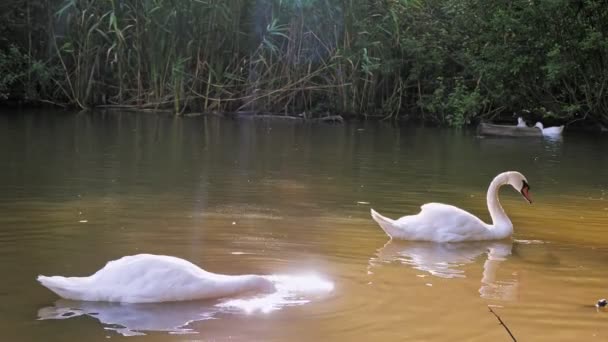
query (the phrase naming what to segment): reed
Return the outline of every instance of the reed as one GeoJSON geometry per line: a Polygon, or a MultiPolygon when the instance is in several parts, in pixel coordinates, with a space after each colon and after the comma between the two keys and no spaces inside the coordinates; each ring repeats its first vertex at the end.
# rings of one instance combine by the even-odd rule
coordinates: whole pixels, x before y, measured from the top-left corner
{"type": "Polygon", "coordinates": [[[246,111],[315,117],[330,113],[389,119],[414,118],[445,125],[460,126],[527,108],[537,118],[564,122],[582,120],[608,123],[608,75],[605,64],[608,42],[608,4],[594,0],[545,2],[463,0],[71,0],[7,0],[3,8],[9,25],[0,29],[4,36],[18,37],[8,45],[0,41],[4,65],[13,65],[7,52],[13,44],[24,58],[20,71],[3,84],[5,89],[19,84],[28,89],[47,89],[38,95],[50,100],[80,107],[113,106],[170,110],[178,114],[190,111],[215,112],[246,111]],[[21,27],[30,27],[19,35],[9,34],[21,27]],[[39,73],[46,68],[54,72],[39,73]]]}

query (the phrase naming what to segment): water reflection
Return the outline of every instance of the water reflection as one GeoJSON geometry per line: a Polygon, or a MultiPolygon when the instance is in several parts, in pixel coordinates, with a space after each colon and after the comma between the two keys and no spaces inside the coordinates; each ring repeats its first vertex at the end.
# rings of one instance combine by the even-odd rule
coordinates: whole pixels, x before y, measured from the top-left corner
{"type": "Polygon", "coordinates": [[[83,316],[93,317],[101,322],[106,330],[112,330],[124,336],[146,335],[144,332],[168,332],[174,334],[185,334],[198,333],[190,324],[194,322],[212,319],[220,319],[222,314],[251,314],[258,313],[265,314],[285,307],[306,304],[333,291],[334,284],[316,275],[293,276],[283,275],[273,275],[268,277],[274,282],[277,289],[274,293],[215,301],[201,301],[137,304],[75,301],[60,299],[52,306],[41,308],[38,312],[38,319],[42,320],[57,319],[66,319],[83,316]]]}
{"type": "Polygon", "coordinates": [[[104,325],[104,329],[112,330],[124,336],[130,336],[145,335],[144,331],[154,331],[174,333],[198,333],[192,329],[187,327],[190,323],[203,320],[212,319],[217,313],[217,309],[205,302],[186,302],[139,304],[127,304],[100,302],[89,302],[73,301],[61,299],[55,302],[54,306],[41,308],[38,312],[39,320],[58,319],[67,319],[86,315],[97,319],[104,325]]]}
{"type": "Polygon", "coordinates": [[[550,135],[548,136],[543,136],[543,139],[547,142],[557,145],[562,143],[563,141],[563,136],[561,135],[550,135]]]}
{"type": "Polygon", "coordinates": [[[483,265],[479,291],[482,298],[493,299],[510,300],[515,299],[517,292],[517,284],[516,280],[501,281],[496,279],[497,272],[500,264],[511,255],[512,247],[512,241],[483,241],[477,242],[455,243],[409,242],[405,241],[391,240],[378,250],[375,256],[370,259],[369,264],[370,269],[383,263],[392,263],[396,262],[408,265],[415,269],[426,272],[434,276],[444,278],[466,278],[463,266],[473,263],[480,255],[487,254],[486,259],[483,265]]]}
{"type": "Polygon", "coordinates": [[[543,146],[545,151],[544,155],[548,157],[548,161],[554,163],[559,162],[562,152],[563,148],[563,138],[560,134],[559,136],[543,136],[543,146]]]}

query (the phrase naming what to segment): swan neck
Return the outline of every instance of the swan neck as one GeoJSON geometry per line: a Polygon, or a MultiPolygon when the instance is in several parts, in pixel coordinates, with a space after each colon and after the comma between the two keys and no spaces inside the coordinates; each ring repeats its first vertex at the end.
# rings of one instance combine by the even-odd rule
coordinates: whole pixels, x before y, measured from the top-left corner
{"type": "Polygon", "coordinates": [[[507,237],[512,229],[512,224],[508,217],[504,211],[499,201],[498,194],[499,190],[501,186],[506,184],[506,178],[503,173],[494,179],[491,183],[488,190],[487,195],[487,203],[489,212],[492,219],[493,227],[496,230],[505,230],[505,232],[497,232],[501,235],[501,233],[505,233],[507,237]]]}

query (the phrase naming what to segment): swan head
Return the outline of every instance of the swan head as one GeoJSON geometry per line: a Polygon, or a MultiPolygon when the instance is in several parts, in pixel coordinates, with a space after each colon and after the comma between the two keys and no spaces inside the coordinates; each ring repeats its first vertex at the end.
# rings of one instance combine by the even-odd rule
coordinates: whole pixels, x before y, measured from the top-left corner
{"type": "Polygon", "coordinates": [[[596,304],[596,307],[601,308],[603,308],[607,306],[608,304],[608,300],[604,299],[600,299],[596,304]]]}
{"type": "Polygon", "coordinates": [[[518,117],[518,124],[525,124],[525,122],[522,117],[518,117]]]}
{"type": "Polygon", "coordinates": [[[531,198],[529,193],[530,187],[525,176],[519,172],[515,171],[507,172],[507,179],[506,183],[512,186],[516,191],[520,192],[525,199],[531,204],[532,202],[531,198]]]}
{"type": "Polygon", "coordinates": [[[536,122],[535,127],[536,127],[542,130],[543,128],[544,130],[544,127],[542,123],[540,122],[536,122]]]}

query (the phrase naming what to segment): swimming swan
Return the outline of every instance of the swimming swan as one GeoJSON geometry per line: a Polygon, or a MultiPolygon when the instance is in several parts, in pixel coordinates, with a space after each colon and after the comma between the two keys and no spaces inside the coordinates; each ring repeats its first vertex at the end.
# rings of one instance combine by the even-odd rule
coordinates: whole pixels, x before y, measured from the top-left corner
{"type": "Polygon", "coordinates": [[[564,128],[564,126],[557,126],[544,128],[543,124],[541,122],[537,122],[534,126],[540,129],[543,135],[547,135],[550,136],[559,135],[561,134],[564,128]]]}
{"type": "Polygon", "coordinates": [[[98,301],[132,303],[149,303],[194,300],[226,297],[247,292],[271,292],[275,290],[273,282],[265,277],[257,275],[224,275],[207,272],[186,260],[171,256],[144,254],[139,254],[132,256],[126,256],[108,263],[93,275],[86,277],[38,276],[38,280],[41,284],[60,296],[66,299],[88,301],[98,301]]]}
{"type": "Polygon", "coordinates": [[[478,241],[485,240],[496,240],[508,237],[513,233],[513,226],[500,204],[498,197],[498,191],[501,186],[508,184],[520,192],[528,202],[532,203],[529,193],[530,188],[525,177],[517,171],[508,171],[497,175],[490,184],[487,194],[487,205],[493,222],[491,225],[485,223],[477,217],[457,207],[439,203],[429,203],[422,205],[420,213],[415,215],[405,216],[395,220],[382,216],[371,208],[371,216],[378,223],[388,236],[395,239],[443,242],[478,241]]]}

